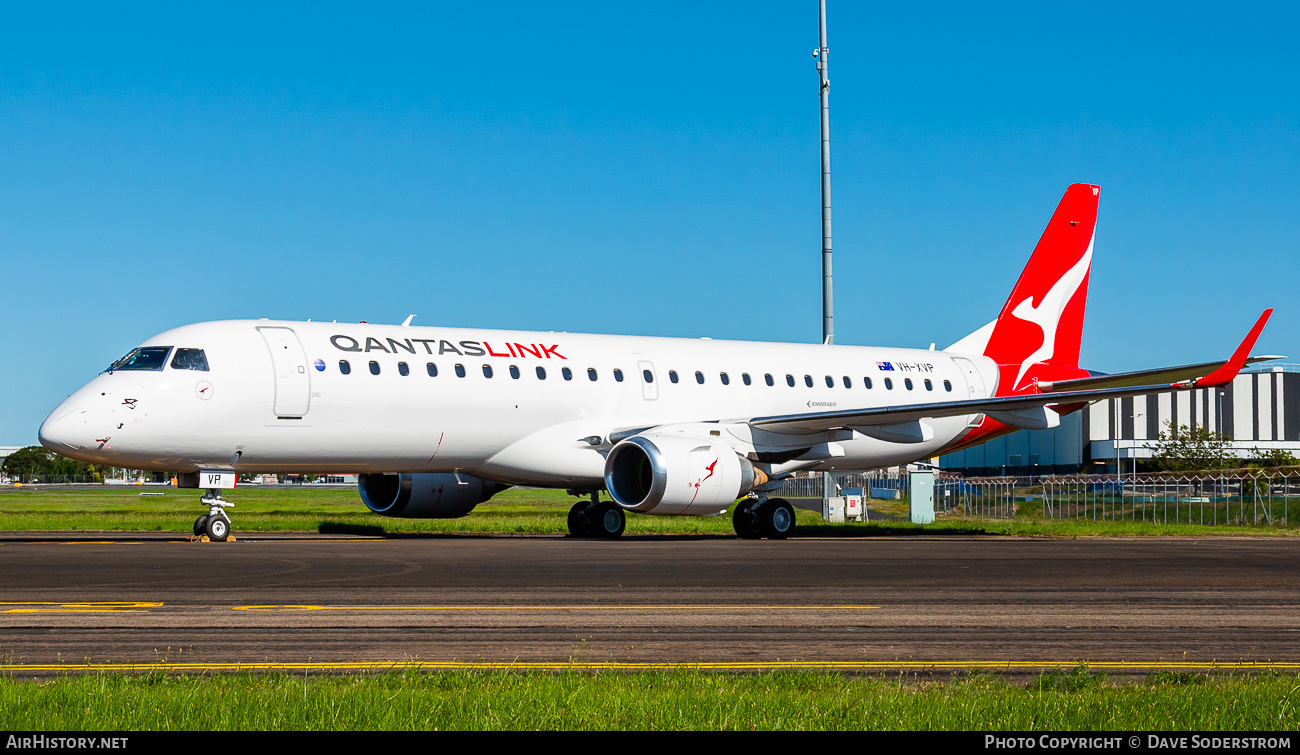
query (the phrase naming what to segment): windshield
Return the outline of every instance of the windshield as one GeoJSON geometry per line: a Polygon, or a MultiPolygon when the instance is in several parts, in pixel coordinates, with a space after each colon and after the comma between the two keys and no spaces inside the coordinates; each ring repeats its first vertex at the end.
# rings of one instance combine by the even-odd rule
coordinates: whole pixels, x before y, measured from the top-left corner
{"type": "Polygon", "coordinates": [[[135,349],[111,365],[106,371],[111,372],[122,370],[148,370],[159,371],[163,369],[168,355],[172,349],[171,345],[162,347],[144,347],[135,349]]]}
{"type": "Polygon", "coordinates": [[[171,363],[171,368],[176,369],[202,371],[208,371],[209,369],[205,354],[202,349],[184,348],[177,348],[171,363]]]}

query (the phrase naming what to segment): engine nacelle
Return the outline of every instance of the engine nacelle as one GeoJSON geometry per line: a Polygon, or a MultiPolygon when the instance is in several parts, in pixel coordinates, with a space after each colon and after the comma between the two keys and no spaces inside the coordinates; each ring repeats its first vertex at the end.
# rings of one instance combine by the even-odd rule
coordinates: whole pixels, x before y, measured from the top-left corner
{"type": "Polygon", "coordinates": [[[757,475],[753,465],[725,443],[717,439],[658,433],[630,437],[615,445],[606,459],[605,482],[611,497],[625,509],[658,515],[705,515],[720,512],[754,487],[757,475]]]}
{"type": "Polygon", "coordinates": [[[437,473],[414,473],[410,474],[363,474],[359,476],[359,489],[363,502],[371,511],[385,516],[407,518],[456,518],[467,515],[477,504],[487,500],[507,486],[463,474],[437,473]]]}

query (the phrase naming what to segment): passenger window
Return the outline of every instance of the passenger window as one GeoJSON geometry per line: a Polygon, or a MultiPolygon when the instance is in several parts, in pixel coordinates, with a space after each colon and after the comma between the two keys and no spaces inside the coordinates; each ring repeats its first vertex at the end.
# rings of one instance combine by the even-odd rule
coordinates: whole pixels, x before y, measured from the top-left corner
{"type": "Polygon", "coordinates": [[[377,361],[371,360],[369,363],[369,370],[372,375],[380,375],[380,366],[377,361]]]}
{"type": "Polygon", "coordinates": [[[568,381],[572,381],[572,372],[570,368],[564,367],[561,372],[564,380],[568,381]]]}
{"type": "Polygon", "coordinates": [[[929,391],[933,390],[932,380],[926,378],[924,381],[925,390],[929,391]]]}
{"type": "Polygon", "coordinates": [[[678,383],[679,379],[677,373],[670,369],[669,374],[670,382],[674,384],[678,383]]]}
{"type": "Polygon", "coordinates": [[[595,382],[598,376],[597,371],[593,368],[588,368],[587,371],[588,377],[590,381],[595,382]]]}
{"type": "Polygon", "coordinates": [[[892,391],[893,387],[892,378],[885,378],[884,381],[885,388],[892,391]]]}
{"type": "Polygon", "coordinates": [[[644,381],[648,384],[654,382],[654,378],[653,374],[648,368],[643,371],[643,377],[644,381]]]}
{"type": "Polygon", "coordinates": [[[720,380],[723,385],[729,385],[729,377],[727,373],[723,372],[720,375],[720,380]]]}
{"type": "Polygon", "coordinates": [[[437,366],[433,363],[429,362],[426,366],[426,371],[430,377],[436,377],[438,373],[437,366]]]}
{"type": "Polygon", "coordinates": [[[952,392],[952,386],[950,380],[944,380],[943,383],[946,392],[952,392]]]}
{"type": "Polygon", "coordinates": [[[623,376],[623,372],[619,369],[614,369],[613,372],[614,379],[618,382],[623,382],[624,377],[623,376]]]}
{"type": "Polygon", "coordinates": [[[166,366],[167,359],[172,347],[146,347],[134,349],[125,356],[113,363],[106,371],[111,372],[121,370],[137,370],[160,371],[166,366]]]}
{"type": "Polygon", "coordinates": [[[339,369],[341,374],[346,375],[350,374],[351,369],[348,360],[339,360],[339,369]]]}
{"type": "Polygon", "coordinates": [[[512,364],[509,368],[509,374],[512,379],[519,379],[521,374],[519,368],[512,364]]]}
{"type": "Polygon", "coordinates": [[[398,362],[398,371],[401,376],[409,376],[409,368],[406,362],[398,362]]]}
{"type": "Polygon", "coordinates": [[[831,376],[827,375],[825,378],[826,387],[830,388],[834,388],[834,381],[831,376]]]}
{"type": "Polygon", "coordinates": [[[487,364],[482,364],[482,372],[484,377],[489,379],[493,377],[493,371],[491,366],[487,364]]]}
{"type": "Polygon", "coordinates": [[[764,378],[766,385],[770,387],[774,385],[774,380],[772,374],[764,374],[764,378]]]}
{"type": "Polygon", "coordinates": [[[795,380],[792,374],[786,374],[786,381],[789,387],[795,387],[795,380]]]}
{"type": "Polygon", "coordinates": [[[804,375],[804,379],[806,386],[810,388],[813,387],[813,380],[810,375],[804,375]]]}
{"type": "Polygon", "coordinates": [[[871,389],[873,386],[872,379],[869,377],[864,377],[863,380],[864,387],[867,389],[871,389]]]}
{"type": "Polygon", "coordinates": [[[695,371],[695,377],[698,384],[704,384],[704,377],[701,371],[695,371]]]}
{"type": "Polygon", "coordinates": [[[545,368],[541,366],[536,366],[536,375],[539,380],[545,380],[547,376],[546,373],[545,368]]]}
{"type": "Polygon", "coordinates": [[[462,378],[466,377],[466,372],[465,367],[461,364],[456,364],[454,369],[456,374],[458,378],[462,378]]]}
{"type": "Polygon", "coordinates": [[[177,348],[171,363],[172,369],[178,369],[200,371],[209,371],[208,364],[203,349],[177,348]]]}
{"type": "Polygon", "coordinates": [[[906,390],[913,390],[913,381],[909,378],[905,378],[904,383],[906,390]]]}
{"type": "Polygon", "coordinates": [[[742,373],[742,381],[744,385],[749,386],[752,384],[751,376],[747,373],[742,373]]]}
{"type": "Polygon", "coordinates": [[[843,384],[846,389],[851,388],[851,378],[847,376],[843,376],[842,380],[843,384]]]}

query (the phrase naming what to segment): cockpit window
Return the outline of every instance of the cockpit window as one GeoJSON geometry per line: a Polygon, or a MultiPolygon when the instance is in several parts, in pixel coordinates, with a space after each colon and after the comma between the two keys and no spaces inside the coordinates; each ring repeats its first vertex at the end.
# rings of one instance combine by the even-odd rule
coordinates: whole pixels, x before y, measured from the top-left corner
{"type": "Polygon", "coordinates": [[[204,350],[191,348],[177,348],[174,356],[171,362],[171,368],[176,369],[202,371],[209,371],[208,363],[205,355],[204,350]]]}
{"type": "Polygon", "coordinates": [[[172,349],[171,345],[163,347],[144,347],[135,349],[111,365],[106,371],[111,372],[121,370],[144,370],[161,371],[165,365],[169,354],[172,349]]]}

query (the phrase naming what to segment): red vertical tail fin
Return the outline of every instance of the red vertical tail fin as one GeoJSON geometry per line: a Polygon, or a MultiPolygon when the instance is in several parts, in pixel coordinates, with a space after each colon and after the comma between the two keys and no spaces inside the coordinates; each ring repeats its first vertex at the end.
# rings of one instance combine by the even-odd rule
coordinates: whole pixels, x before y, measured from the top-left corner
{"type": "Polygon", "coordinates": [[[1075,184],[1068,187],[998,318],[983,353],[998,364],[998,381],[995,395],[1011,395],[1037,391],[1034,386],[1038,379],[1049,380],[1085,375],[1078,363],[1100,190],[1097,185],[1075,184]]]}

